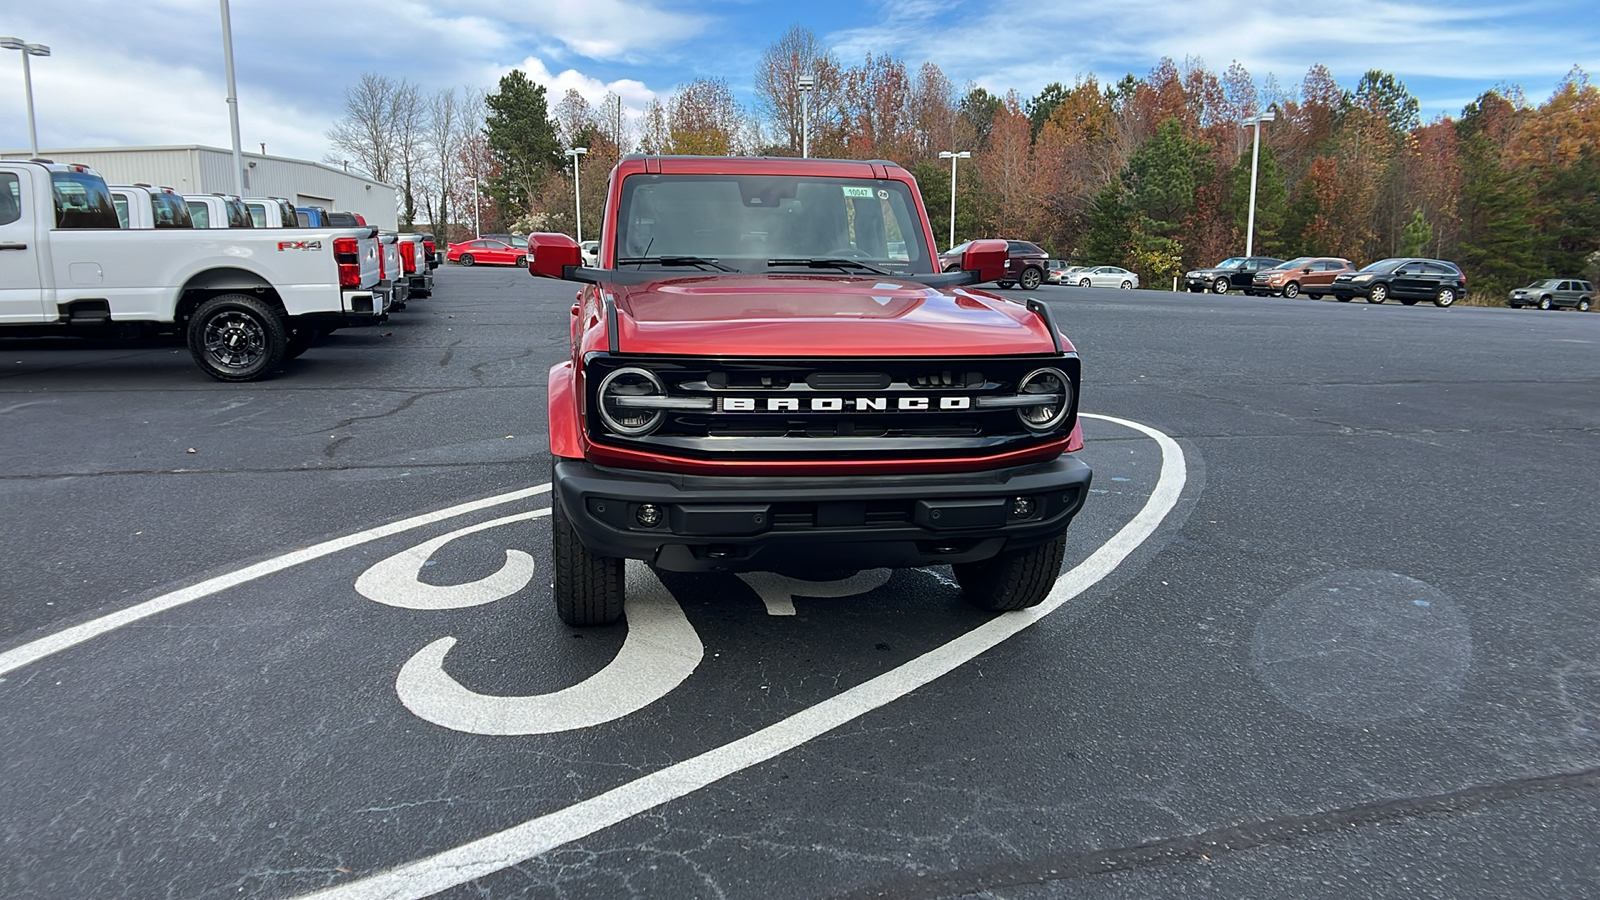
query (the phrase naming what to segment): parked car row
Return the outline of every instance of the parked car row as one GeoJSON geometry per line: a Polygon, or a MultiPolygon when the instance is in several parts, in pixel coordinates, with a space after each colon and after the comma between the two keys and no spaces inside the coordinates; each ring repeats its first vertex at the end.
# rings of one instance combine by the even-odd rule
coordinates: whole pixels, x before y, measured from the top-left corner
{"type": "Polygon", "coordinates": [[[429,294],[437,261],[423,235],[383,232],[365,225],[326,223],[301,228],[288,202],[263,197],[260,210],[251,209],[251,199],[214,195],[192,198],[146,184],[112,188],[90,167],[39,160],[0,161],[0,251],[0,281],[0,336],[132,337],[152,333],[182,334],[197,365],[214,379],[232,382],[264,378],[284,360],[303,354],[318,336],[342,328],[379,324],[410,298],[429,294]],[[279,225],[195,226],[195,210],[202,207],[207,221],[248,222],[253,211],[279,225]]]}
{"type": "Polygon", "coordinates": [[[1316,300],[1329,295],[1343,303],[1357,297],[1378,305],[1393,297],[1408,306],[1426,300],[1442,308],[1452,305],[1465,294],[1466,278],[1457,264],[1440,260],[1405,257],[1380,260],[1358,270],[1349,260],[1335,257],[1300,257],[1286,261],[1271,257],[1232,257],[1212,267],[1188,271],[1184,280],[1188,291],[1222,294],[1237,289],[1249,295],[1295,297],[1304,294],[1316,300]]]}

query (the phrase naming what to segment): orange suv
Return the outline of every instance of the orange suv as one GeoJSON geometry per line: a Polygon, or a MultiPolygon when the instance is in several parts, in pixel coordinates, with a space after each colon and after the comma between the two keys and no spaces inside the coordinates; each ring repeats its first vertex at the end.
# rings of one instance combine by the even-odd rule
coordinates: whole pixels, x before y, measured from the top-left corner
{"type": "Polygon", "coordinates": [[[1300,257],[1282,263],[1272,268],[1259,271],[1254,275],[1250,286],[1246,293],[1259,296],[1281,296],[1292,299],[1304,292],[1313,299],[1320,299],[1338,275],[1356,271],[1350,261],[1339,258],[1300,257]]]}

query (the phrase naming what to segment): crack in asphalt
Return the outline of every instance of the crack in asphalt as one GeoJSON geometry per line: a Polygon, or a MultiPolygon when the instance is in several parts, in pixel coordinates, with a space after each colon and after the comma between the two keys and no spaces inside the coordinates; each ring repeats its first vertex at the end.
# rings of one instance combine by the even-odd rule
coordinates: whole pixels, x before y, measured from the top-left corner
{"type": "Polygon", "coordinates": [[[463,343],[465,339],[461,339],[455,341],[448,345],[443,356],[437,366],[444,367],[448,366],[452,359],[455,352],[456,347],[463,343]]]}
{"type": "Polygon", "coordinates": [[[1376,802],[1306,815],[1279,817],[1163,839],[1128,847],[1091,850],[1010,862],[970,871],[910,876],[885,884],[840,895],[835,900],[916,900],[966,896],[998,888],[1045,884],[1175,862],[1209,860],[1223,854],[1291,843],[1300,838],[1389,822],[1460,813],[1497,802],[1518,799],[1542,793],[1600,788],[1600,767],[1573,772],[1531,777],[1443,793],[1376,802]]]}

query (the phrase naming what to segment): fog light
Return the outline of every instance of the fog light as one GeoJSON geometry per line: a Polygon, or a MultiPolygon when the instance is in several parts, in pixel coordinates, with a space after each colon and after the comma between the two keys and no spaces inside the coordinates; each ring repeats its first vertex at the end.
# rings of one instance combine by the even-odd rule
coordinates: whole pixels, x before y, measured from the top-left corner
{"type": "Polygon", "coordinates": [[[641,504],[636,511],[636,520],[643,527],[652,528],[658,526],[664,519],[663,511],[659,506],[652,504],[641,504]]]}
{"type": "Polygon", "coordinates": [[[1037,505],[1032,497],[1012,497],[1011,504],[1011,513],[1013,517],[1020,518],[1029,518],[1033,516],[1037,505]]]}

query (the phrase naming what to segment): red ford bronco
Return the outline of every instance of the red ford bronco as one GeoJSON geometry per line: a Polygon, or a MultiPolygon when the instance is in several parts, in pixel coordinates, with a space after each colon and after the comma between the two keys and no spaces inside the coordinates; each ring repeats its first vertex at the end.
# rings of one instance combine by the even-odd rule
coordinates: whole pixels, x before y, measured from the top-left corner
{"type": "Polygon", "coordinates": [[[983,610],[1012,610],[1036,605],[1047,596],[1063,560],[1065,532],[1089,491],[1091,469],[1071,454],[1083,445],[1077,418],[1080,360],[1041,302],[1009,300],[966,287],[1004,276],[1006,242],[972,241],[955,272],[942,272],[925,209],[912,175],[891,161],[634,156],[611,172],[598,268],[582,267],[579,245],[563,234],[533,234],[529,240],[529,272],[585,284],[571,310],[571,358],[549,371],[549,444],[554,461],[552,517],[555,603],[561,620],[578,626],[615,622],[624,612],[624,560],[637,558],[669,572],[808,571],[950,564],[967,600],[983,610]]]}

